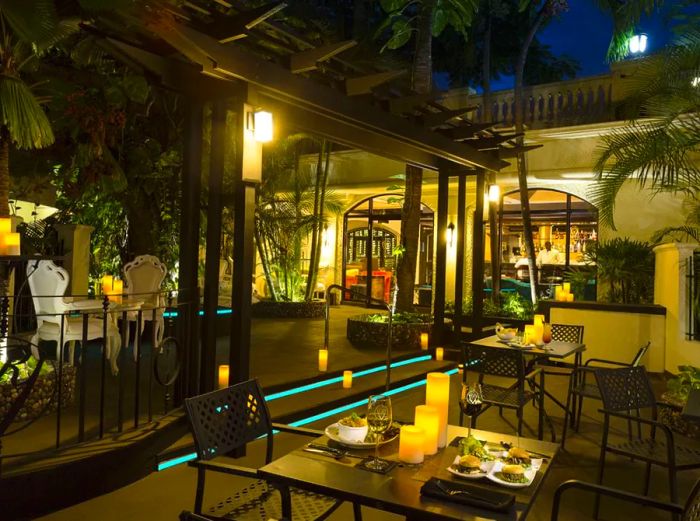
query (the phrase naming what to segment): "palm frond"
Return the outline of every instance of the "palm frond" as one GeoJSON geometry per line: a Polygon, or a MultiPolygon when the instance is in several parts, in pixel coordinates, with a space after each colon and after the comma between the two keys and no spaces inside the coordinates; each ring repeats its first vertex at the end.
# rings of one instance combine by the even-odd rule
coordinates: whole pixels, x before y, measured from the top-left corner
{"type": "Polygon", "coordinates": [[[50,145],[54,142],[54,135],[48,118],[27,85],[18,78],[4,75],[0,75],[0,123],[8,129],[12,140],[19,149],[34,149],[43,148],[50,145]]]}
{"type": "Polygon", "coordinates": [[[700,226],[685,225],[684,226],[672,227],[666,227],[655,232],[652,236],[651,241],[654,243],[659,243],[665,238],[669,237],[676,241],[680,242],[689,241],[700,242],[700,226]]]}
{"type": "Polygon", "coordinates": [[[53,0],[3,0],[0,4],[0,13],[6,21],[9,27],[18,39],[42,47],[53,38],[58,24],[58,20],[53,0]]]}

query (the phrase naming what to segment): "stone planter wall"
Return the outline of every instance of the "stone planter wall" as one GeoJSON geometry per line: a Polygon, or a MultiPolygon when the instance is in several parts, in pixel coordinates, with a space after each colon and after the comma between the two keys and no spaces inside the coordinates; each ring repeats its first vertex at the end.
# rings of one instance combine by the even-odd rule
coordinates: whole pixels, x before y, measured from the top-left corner
{"type": "MultiPolygon", "coordinates": [[[[43,412],[47,413],[57,410],[57,396],[54,396],[56,375],[53,370],[38,377],[32,390],[16,419],[20,421],[32,420],[40,416],[43,412]],[[44,411],[47,405],[53,398],[53,403],[44,411]]],[[[65,407],[72,404],[75,396],[76,378],[77,371],[75,367],[65,365],[63,369],[62,388],[62,406],[65,407]]],[[[0,387],[0,418],[7,414],[19,393],[21,389],[13,386],[9,383],[2,383],[0,387]]]]}
{"type": "Polygon", "coordinates": [[[252,305],[252,317],[257,318],[325,318],[325,300],[315,300],[308,302],[277,302],[264,300],[252,305]]]}
{"type": "MultiPolygon", "coordinates": [[[[367,318],[372,315],[365,314],[351,317],[347,319],[347,339],[356,347],[364,349],[386,349],[388,327],[388,323],[370,322],[367,318]]],[[[392,349],[403,350],[420,350],[420,333],[429,332],[432,324],[426,323],[393,323],[392,328],[392,349]]]]}

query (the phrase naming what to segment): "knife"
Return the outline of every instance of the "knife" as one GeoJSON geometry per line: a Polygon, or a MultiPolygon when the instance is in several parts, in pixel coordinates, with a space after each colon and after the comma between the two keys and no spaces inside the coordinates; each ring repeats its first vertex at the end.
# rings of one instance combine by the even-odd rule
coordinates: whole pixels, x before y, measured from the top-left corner
{"type": "Polygon", "coordinates": [[[330,451],[316,448],[307,446],[301,449],[306,452],[314,453],[323,455],[331,457],[337,460],[343,459],[344,454],[335,453],[330,451]]]}

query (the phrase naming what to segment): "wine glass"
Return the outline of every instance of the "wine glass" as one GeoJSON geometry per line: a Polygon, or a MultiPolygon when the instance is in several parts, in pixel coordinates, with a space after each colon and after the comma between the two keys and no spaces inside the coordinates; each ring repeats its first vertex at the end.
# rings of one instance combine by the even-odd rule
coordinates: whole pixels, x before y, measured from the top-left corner
{"type": "Polygon", "coordinates": [[[543,341],[545,345],[545,350],[547,350],[548,343],[549,344],[552,340],[552,327],[550,323],[545,323],[543,326],[543,341]]]}
{"type": "Polygon", "coordinates": [[[468,437],[471,436],[472,417],[480,412],[483,405],[483,398],[480,384],[478,383],[471,384],[463,383],[460,399],[460,407],[467,419],[468,429],[468,437]]]}
{"type": "Polygon", "coordinates": [[[388,396],[380,395],[373,395],[369,397],[368,404],[367,421],[368,427],[375,437],[375,455],[374,460],[370,461],[366,464],[367,467],[376,470],[383,470],[388,464],[384,461],[379,459],[379,443],[383,433],[389,428],[392,422],[392,410],[391,401],[388,396]]]}

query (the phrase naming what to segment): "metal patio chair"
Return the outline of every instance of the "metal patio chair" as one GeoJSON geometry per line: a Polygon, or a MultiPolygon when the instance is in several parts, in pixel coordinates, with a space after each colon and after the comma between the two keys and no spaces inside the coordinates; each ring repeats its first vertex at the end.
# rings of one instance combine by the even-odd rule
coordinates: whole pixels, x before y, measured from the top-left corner
{"type": "MultiPolygon", "coordinates": [[[[582,407],[584,398],[601,400],[600,391],[592,373],[598,368],[608,366],[631,367],[638,367],[649,348],[651,342],[648,342],[638,350],[632,361],[628,363],[598,358],[592,358],[587,360],[584,365],[572,372],[569,385],[562,437],[562,449],[565,445],[568,425],[572,402],[577,401],[577,413],[574,423],[574,427],[577,433],[579,429],[582,407]]],[[[631,422],[629,425],[631,430],[631,422]]]]}
{"type": "MultiPolygon", "coordinates": [[[[670,502],[677,503],[677,471],[700,468],[700,446],[693,446],[677,442],[673,433],[668,426],[657,421],[657,406],[651,383],[644,366],[611,369],[603,368],[596,369],[594,374],[597,382],[604,408],[602,412],[604,416],[603,431],[598,477],[598,484],[602,486],[605,464],[606,454],[611,453],[647,463],[646,468],[643,494],[648,495],[650,481],[651,465],[658,465],[668,469],[670,502]],[[619,418],[639,426],[635,437],[630,429],[628,439],[620,443],[610,443],[609,438],[611,418],[619,418]],[[641,417],[629,413],[633,411],[649,410],[649,417],[641,417]],[[648,427],[649,435],[644,437],[642,426],[648,427]],[[656,436],[659,431],[663,436],[656,436]]],[[[600,496],[596,495],[594,514],[597,520],[599,510],[600,496]]]]}
{"type": "Polygon", "coordinates": [[[558,341],[577,343],[582,343],[584,334],[584,326],[579,325],[559,324],[552,323],[552,339],[558,341]]]}
{"type": "MultiPolygon", "coordinates": [[[[339,507],[342,501],[299,489],[277,489],[266,481],[259,479],[256,469],[236,465],[215,458],[229,454],[266,435],[265,464],[271,463],[273,454],[273,426],[263,394],[256,380],[251,380],[185,400],[185,407],[195,442],[198,458],[189,464],[198,470],[194,513],[213,519],[257,520],[282,519],[282,495],[291,494],[292,521],[324,519],[339,507]],[[202,508],[207,470],[250,478],[248,485],[235,491],[230,497],[220,501],[203,513],[202,508]]],[[[274,430],[315,437],[323,433],[305,429],[293,428],[285,425],[274,424],[274,430]]],[[[360,506],[354,504],[355,520],[361,520],[360,506]]]]}
{"type": "MultiPolygon", "coordinates": [[[[538,435],[541,440],[542,436],[544,410],[542,393],[536,393],[526,388],[526,383],[532,382],[539,375],[540,379],[539,386],[543,388],[543,373],[541,368],[537,368],[526,374],[526,363],[522,351],[516,349],[468,345],[462,350],[465,355],[464,366],[478,374],[478,381],[481,387],[483,405],[487,406],[472,418],[472,426],[476,427],[477,418],[490,406],[515,410],[518,420],[517,430],[518,435],[522,435],[523,410],[529,401],[538,400],[539,407],[538,430],[538,435]],[[514,383],[507,387],[483,381],[486,376],[514,379],[514,383]]],[[[460,413],[460,424],[463,417],[460,413]]]]}
{"type": "Polygon", "coordinates": [[[667,511],[675,515],[682,515],[682,521],[700,521],[700,479],[696,482],[684,506],[673,503],[663,502],[649,497],[631,493],[617,489],[594,484],[577,480],[570,480],[560,484],[555,491],[551,516],[550,521],[559,521],[560,504],[563,493],[569,490],[576,489],[590,492],[637,504],[646,507],[667,511]]]}

